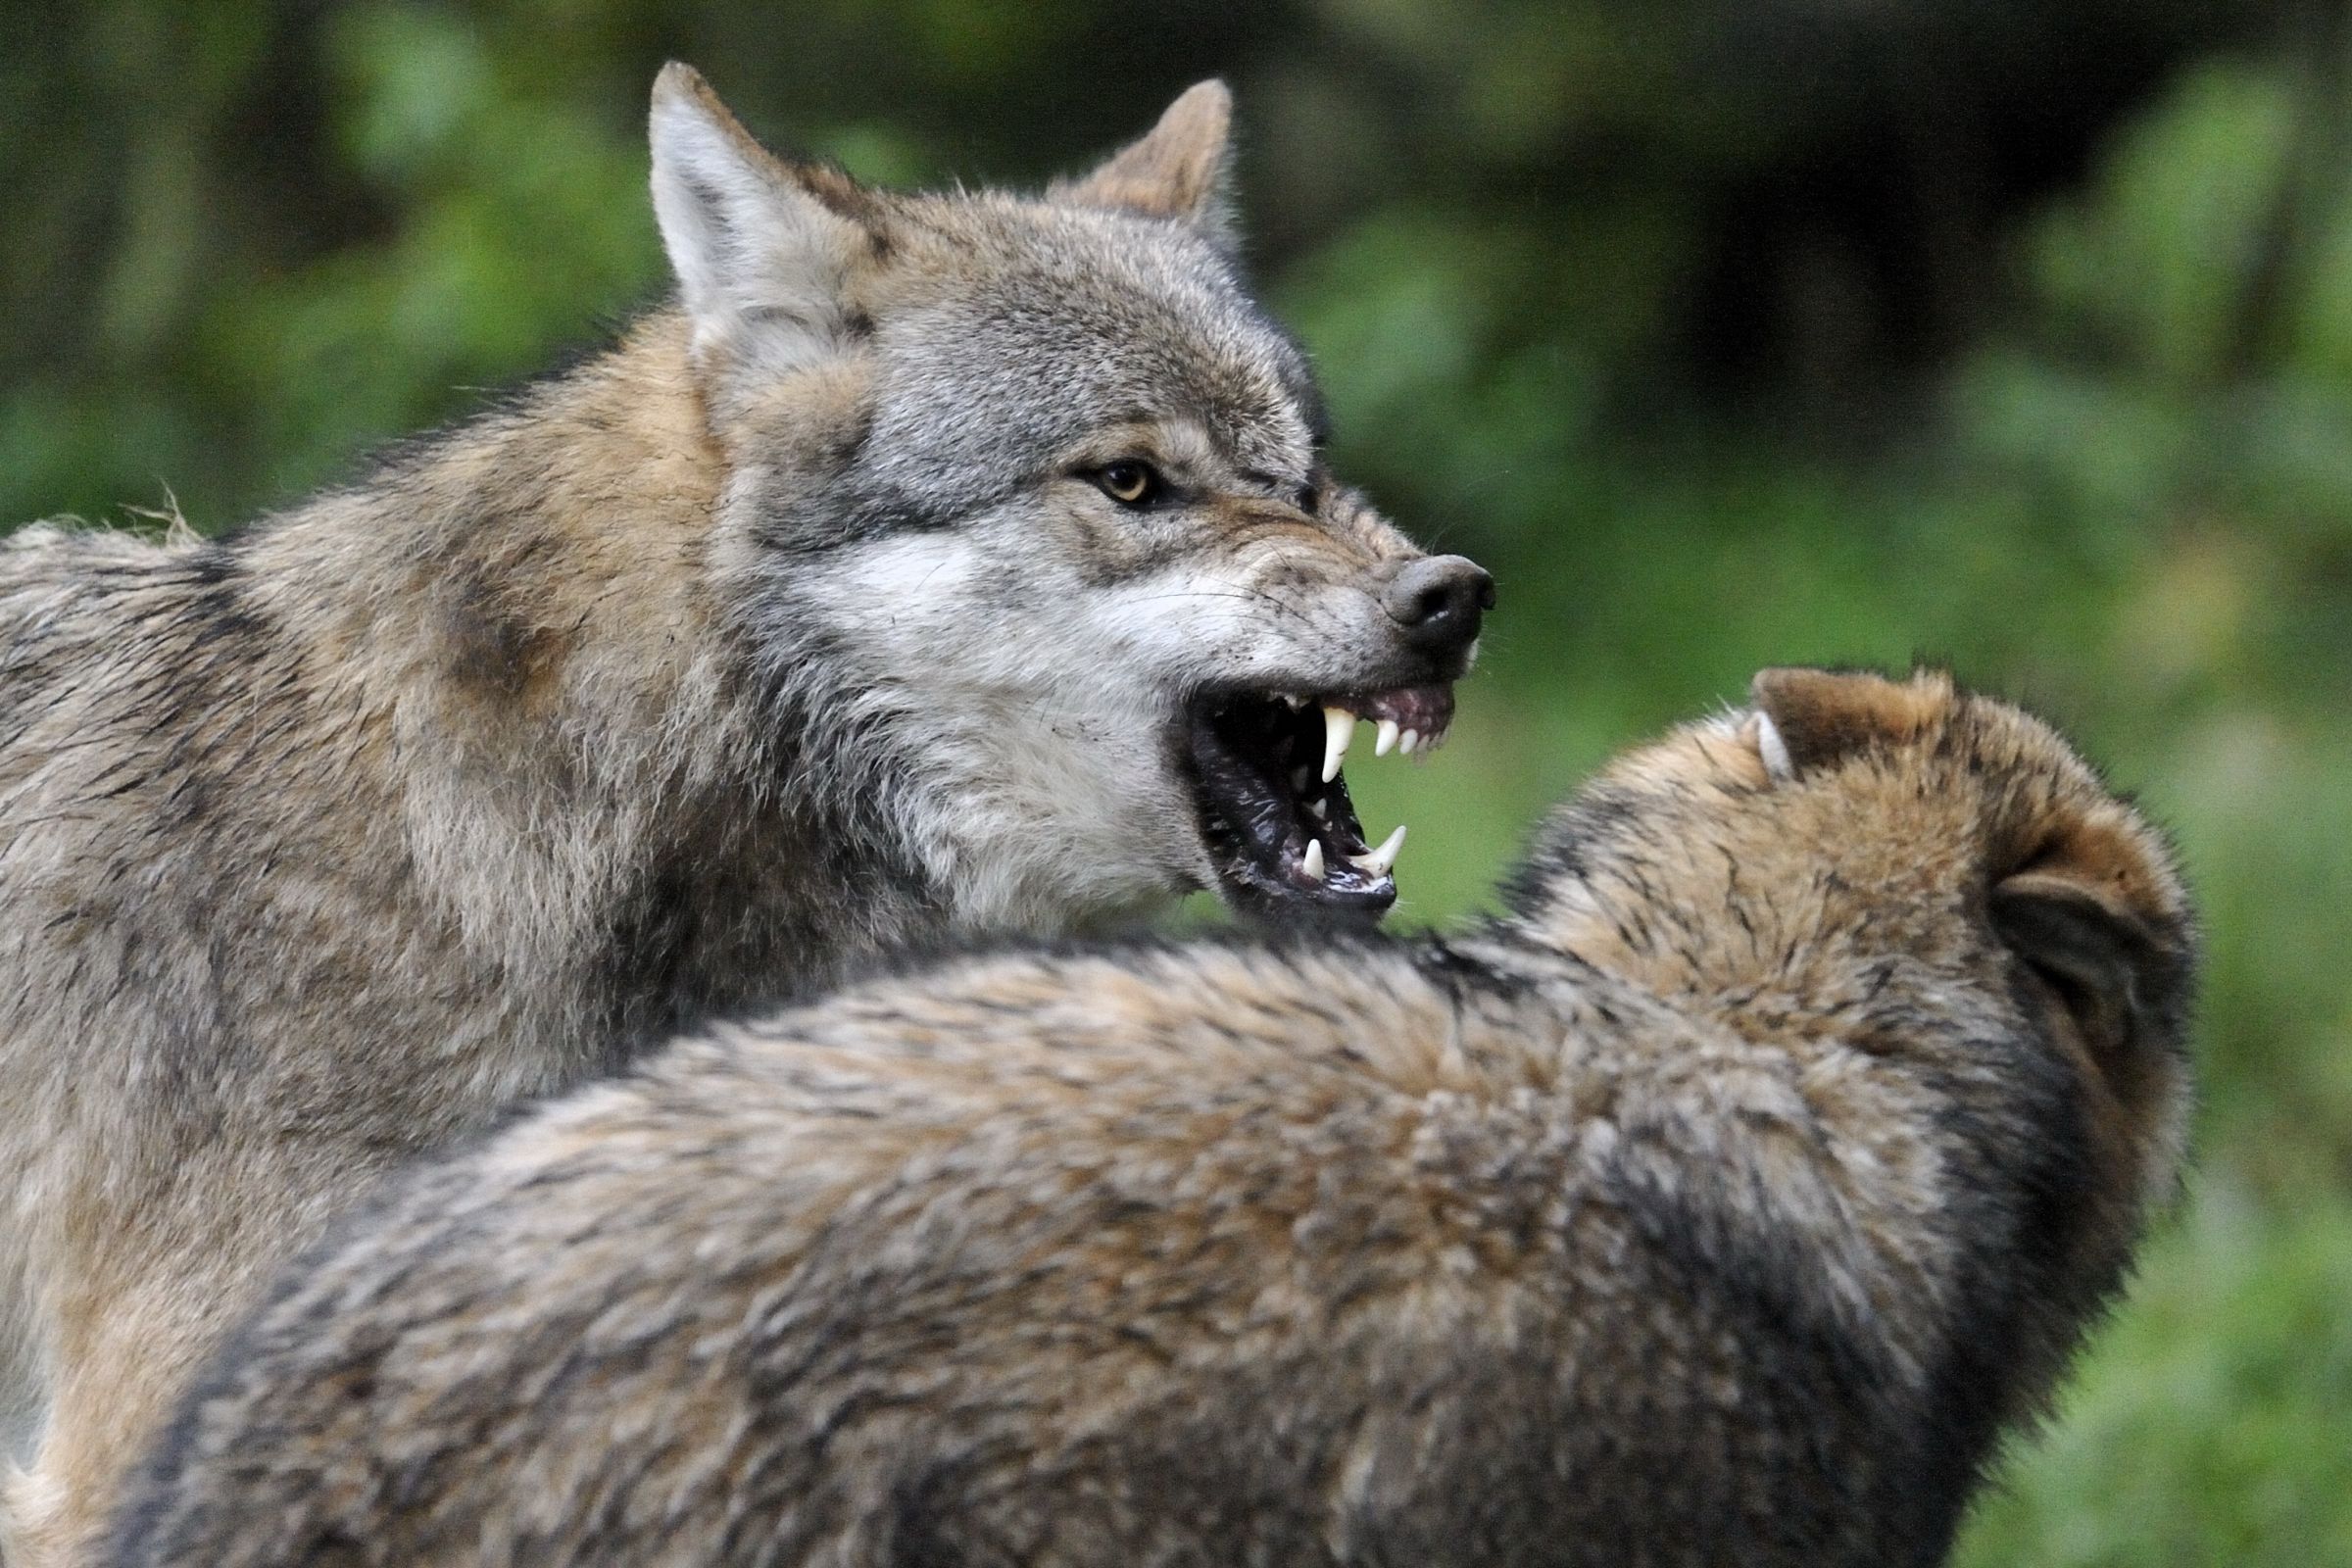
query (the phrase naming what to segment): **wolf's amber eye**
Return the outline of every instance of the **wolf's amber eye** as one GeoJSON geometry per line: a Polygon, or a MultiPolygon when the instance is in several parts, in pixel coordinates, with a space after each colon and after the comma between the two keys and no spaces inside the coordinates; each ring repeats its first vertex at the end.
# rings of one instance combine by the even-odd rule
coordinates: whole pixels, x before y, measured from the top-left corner
{"type": "Polygon", "coordinates": [[[1151,465],[1137,460],[1122,460],[1106,465],[1095,472],[1095,481],[1107,496],[1124,506],[1141,507],[1152,500],[1162,489],[1161,477],[1151,465]]]}

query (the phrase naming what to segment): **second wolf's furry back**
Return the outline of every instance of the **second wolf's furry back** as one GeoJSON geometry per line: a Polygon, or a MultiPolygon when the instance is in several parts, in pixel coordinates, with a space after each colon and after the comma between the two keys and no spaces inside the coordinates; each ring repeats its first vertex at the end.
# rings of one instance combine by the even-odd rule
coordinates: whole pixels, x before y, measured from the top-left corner
{"type": "Polygon", "coordinates": [[[124,1523],[116,1568],[293,1568],[293,1564],[1217,1568],[1242,1563],[1613,1568],[1915,1568],[1938,1560],[1997,1434],[2034,1410],[2123,1270],[2146,1209],[2176,1182],[2187,1085],[2180,1050],[2193,952],[2185,903],[2161,841],[2039,722],[1948,684],[1780,670],[1758,678],[1755,712],[1692,727],[1621,762],[1544,832],[1499,919],[1461,940],[1133,948],[976,959],[692,1041],[416,1180],[288,1278],[182,1411],[124,1523]]]}
{"type": "Polygon", "coordinates": [[[1395,886],[1358,832],[1342,780],[1298,771],[1326,731],[1316,700],[1439,730],[1477,632],[1487,580],[1465,561],[1423,557],[1326,471],[1306,363],[1241,286],[1224,201],[1227,99],[1197,87],[1142,141],[1052,195],[896,196],[762,152],[690,72],[671,70],[653,102],[654,198],[680,293],[608,353],[338,490],[220,541],[170,545],[37,527],[0,551],[0,1552],[14,1568],[63,1561],[185,1368],[267,1272],[378,1172],[710,1012],[816,985],[887,946],[980,932],[1050,932],[1120,918],[1203,884],[1252,902],[1377,912],[1395,886]]]}

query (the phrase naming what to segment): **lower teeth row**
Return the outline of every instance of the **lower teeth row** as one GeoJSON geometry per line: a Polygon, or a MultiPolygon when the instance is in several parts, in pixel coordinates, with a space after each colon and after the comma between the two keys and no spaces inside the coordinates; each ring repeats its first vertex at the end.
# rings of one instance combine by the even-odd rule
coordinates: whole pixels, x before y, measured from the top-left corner
{"type": "MultiPolygon", "coordinates": [[[[1379,847],[1346,857],[1348,862],[1376,880],[1392,871],[1407,834],[1406,826],[1400,823],[1379,847]]],[[[1310,835],[1300,861],[1300,870],[1309,881],[1320,883],[1326,878],[1326,863],[1321,841],[1310,835]]]]}
{"type": "MultiPolygon", "coordinates": [[[[1317,789],[1318,782],[1329,785],[1337,779],[1357,724],[1356,715],[1343,709],[1325,707],[1326,750],[1319,782],[1312,764],[1299,764],[1290,774],[1299,800],[1315,823],[1328,824],[1332,812],[1329,797],[1317,789]]],[[[1407,832],[1400,823],[1381,846],[1346,858],[1349,863],[1376,880],[1392,872],[1407,832]]],[[[1385,756],[1393,749],[1412,751],[1425,738],[1399,729],[1393,720],[1380,720],[1376,755],[1385,756]],[[1404,736],[1410,735],[1414,744],[1405,744],[1404,736]]],[[[1302,874],[1309,882],[1322,883],[1328,874],[1322,842],[1311,834],[1298,865],[1302,874]]],[[[1293,708],[1303,708],[1303,702],[1291,702],[1293,708]]]]}

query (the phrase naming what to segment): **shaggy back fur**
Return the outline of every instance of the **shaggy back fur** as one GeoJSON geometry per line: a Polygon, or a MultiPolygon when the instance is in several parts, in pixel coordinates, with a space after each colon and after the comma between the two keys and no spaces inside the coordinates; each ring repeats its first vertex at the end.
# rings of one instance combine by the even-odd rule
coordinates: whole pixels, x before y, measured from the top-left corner
{"type": "Polygon", "coordinates": [[[117,1568],[333,1564],[1024,1565],[1437,1564],[1473,1568],[1883,1568],[1937,1562],[2000,1431],[2037,1408],[2180,1169],[2193,941],[2185,899],[2161,840],[2040,722],[1946,682],[1776,670],[1758,678],[1753,710],[1690,727],[1621,761],[1545,826],[1498,919],[1457,939],[1128,947],[976,957],[692,1039],[414,1179],[291,1273],[184,1405],[121,1525],[117,1568]]]}

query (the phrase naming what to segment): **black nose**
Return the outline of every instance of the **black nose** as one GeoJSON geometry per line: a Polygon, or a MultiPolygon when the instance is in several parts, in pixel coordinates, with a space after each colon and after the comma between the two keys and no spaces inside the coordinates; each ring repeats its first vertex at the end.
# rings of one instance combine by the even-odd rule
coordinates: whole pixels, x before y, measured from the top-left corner
{"type": "Polygon", "coordinates": [[[1383,593],[1383,606],[1413,646],[1433,652],[1464,648],[1478,636],[1483,612],[1495,603],[1493,576],[1468,559],[1458,556],[1443,556],[1410,563],[1393,578],[1383,593]]]}

